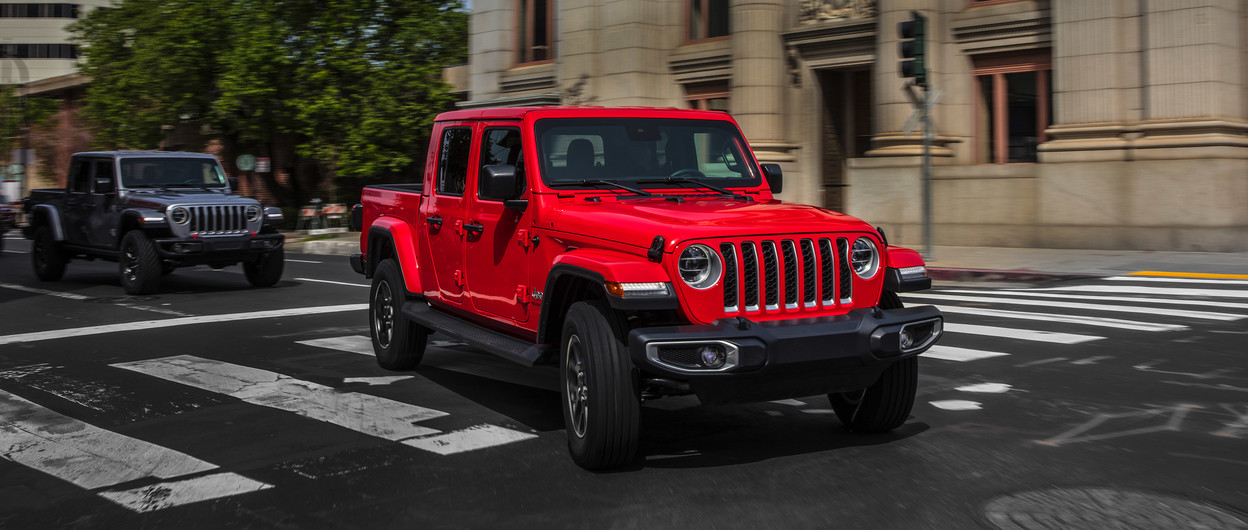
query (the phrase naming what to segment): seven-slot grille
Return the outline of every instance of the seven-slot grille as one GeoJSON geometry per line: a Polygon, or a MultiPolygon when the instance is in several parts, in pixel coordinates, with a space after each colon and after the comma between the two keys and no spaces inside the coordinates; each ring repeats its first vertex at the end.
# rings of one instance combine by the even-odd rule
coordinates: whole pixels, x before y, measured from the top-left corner
{"type": "Polygon", "coordinates": [[[760,311],[760,301],[766,310],[778,310],[782,302],[786,309],[829,307],[847,304],[852,301],[852,271],[849,259],[849,239],[843,238],[766,239],[736,243],[725,242],[718,245],[724,264],[723,294],[725,313],[760,311]]]}
{"type": "Polygon", "coordinates": [[[248,229],[245,210],[246,205],[206,205],[202,206],[187,206],[186,208],[190,214],[189,225],[191,233],[197,235],[221,235],[246,233],[248,229]]]}

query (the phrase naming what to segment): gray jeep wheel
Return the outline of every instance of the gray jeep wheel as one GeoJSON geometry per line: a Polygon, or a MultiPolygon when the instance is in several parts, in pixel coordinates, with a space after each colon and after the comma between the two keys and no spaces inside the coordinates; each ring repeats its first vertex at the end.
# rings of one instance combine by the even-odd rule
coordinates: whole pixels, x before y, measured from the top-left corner
{"type": "Polygon", "coordinates": [[[148,236],[140,230],[132,230],[125,234],[121,242],[118,261],[120,280],[126,293],[133,295],[151,294],[157,290],[162,276],[162,266],[154,245],[148,236]]]}
{"type": "Polygon", "coordinates": [[[41,225],[35,231],[31,251],[32,263],[35,274],[40,280],[49,282],[60,280],[65,271],[67,261],[54,240],[51,226],[41,225]]]}
{"type": "Polygon", "coordinates": [[[253,287],[270,287],[276,284],[281,278],[284,267],[284,248],[279,248],[258,257],[252,261],[243,263],[243,268],[246,279],[253,287]]]}

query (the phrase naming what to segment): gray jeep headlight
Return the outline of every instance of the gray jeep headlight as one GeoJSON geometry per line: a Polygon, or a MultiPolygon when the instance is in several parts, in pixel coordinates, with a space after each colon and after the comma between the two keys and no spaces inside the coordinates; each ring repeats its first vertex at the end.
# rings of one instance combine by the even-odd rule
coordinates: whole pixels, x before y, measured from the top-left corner
{"type": "Polygon", "coordinates": [[[260,207],[255,205],[251,205],[246,207],[245,211],[247,220],[250,222],[254,222],[260,219],[261,211],[260,207]]]}
{"type": "Polygon", "coordinates": [[[189,220],[189,212],[186,208],[180,207],[175,207],[169,210],[168,219],[175,224],[186,224],[189,220]]]}
{"type": "Polygon", "coordinates": [[[851,264],[856,275],[863,279],[870,279],[875,275],[879,268],[879,255],[875,245],[868,237],[859,237],[853,244],[851,251],[851,264]]]}
{"type": "Polygon", "coordinates": [[[708,289],[718,282],[722,273],[722,264],[718,254],[708,246],[700,244],[696,244],[688,247],[682,252],[678,261],[679,274],[684,282],[692,288],[700,290],[708,289]]]}

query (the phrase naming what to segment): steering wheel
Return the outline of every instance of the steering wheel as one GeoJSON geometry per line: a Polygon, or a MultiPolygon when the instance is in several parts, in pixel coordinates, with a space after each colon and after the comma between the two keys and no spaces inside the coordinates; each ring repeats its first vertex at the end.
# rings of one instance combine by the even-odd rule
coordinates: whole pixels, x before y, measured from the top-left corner
{"type": "Polygon", "coordinates": [[[691,168],[684,168],[675,171],[669,175],[669,178],[693,178],[706,177],[703,173],[697,169],[691,168]]]}

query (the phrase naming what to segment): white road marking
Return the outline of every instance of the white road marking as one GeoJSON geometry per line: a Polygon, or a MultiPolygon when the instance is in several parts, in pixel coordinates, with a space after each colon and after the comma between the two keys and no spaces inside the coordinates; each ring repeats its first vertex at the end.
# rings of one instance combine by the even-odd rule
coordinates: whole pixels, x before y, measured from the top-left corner
{"type": "Polygon", "coordinates": [[[538,437],[537,435],[485,424],[434,436],[407,440],[402,443],[406,445],[443,455],[449,455],[517,442],[538,437]]]}
{"type": "Polygon", "coordinates": [[[0,288],[4,288],[26,292],[51,296],[75,300],[90,300],[92,297],[71,293],[61,292],[15,284],[5,283],[0,282],[0,288]]]}
{"type": "Polygon", "coordinates": [[[324,261],[307,260],[293,259],[289,258],[285,258],[284,261],[289,262],[299,263],[318,264],[322,264],[324,261]]]}
{"type": "Polygon", "coordinates": [[[297,379],[278,373],[217,361],[184,355],[156,359],[113,364],[109,366],[133,371],[234,397],[246,402],[295,413],[313,419],[389,440],[400,440],[440,433],[434,429],[419,426],[414,423],[448,415],[443,412],[366,394],[343,392],[331,387],[297,379]]]}
{"type": "Polygon", "coordinates": [[[0,336],[0,345],[15,343],[29,342],[121,332],[162,328],[196,324],[228,322],[243,320],[313,315],[338,312],[366,310],[369,304],[348,304],[346,305],[311,307],[241,313],[210,315],[143,321],[76,328],[0,336]]]}
{"type": "Polygon", "coordinates": [[[1173,288],[1121,285],[1088,285],[1084,286],[1056,287],[1030,289],[1029,291],[1065,291],[1120,294],[1137,294],[1176,297],[1248,298],[1248,290],[1197,289],[1193,288],[1173,288]]]}
{"type": "Polygon", "coordinates": [[[939,345],[935,345],[921,355],[925,357],[951,361],[964,362],[1009,355],[1006,353],[986,351],[955,347],[939,345]]]}
{"type": "Polygon", "coordinates": [[[1186,326],[1174,324],[1160,324],[1101,317],[1081,316],[1045,313],[1026,312],[953,306],[939,306],[942,312],[994,317],[1067,323],[1149,332],[1176,331],[1190,329],[1186,326]]]}
{"type": "Polygon", "coordinates": [[[1100,361],[1113,358],[1113,356],[1096,356],[1070,362],[1070,364],[1075,365],[1087,365],[1094,364],[1100,361]]]}
{"type": "Polygon", "coordinates": [[[93,425],[65,416],[15,395],[0,390],[0,447],[4,448],[1,457],[90,490],[95,490],[139,479],[154,478],[163,481],[141,489],[151,493],[137,493],[122,491],[100,491],[96,494],[135,511],[145,512],[273,487],[232,473],[220,473],[191,479],[168,481],[179,477],[216,470],[218,466],[177,451],[99,428],[93,425]]]}
{"type": "Polygon", "coordinates": [[[118,491],[102,491],[99,495],[133,511],[144,513],[182,505],[269,489],[272,485],[250,479],[234,473],[226,472],[182,480],[160,483],[134,489],[118,491]]]}
{"type": "Polygon", "coordinates": [[[806,403],[795,399],[786,399],[784,400],[771,401],[770,403],[792,406],[797,407],[804,407],[808,405],[806,403]]]}
{"type": "Polygon", "coordinates": [[[29,252],[11,250],[5,249],[4,251],[5,253],[22,254],[26,254],[29,252]]]}
{"type": "Polygon", "coordinates": [[[977,393],[1004,393],[1011,390],[1012,386],[1008,384],[996,383],[980,383],[982,384],[977,384],[959,387],[955,390],[977,393]]]}
{"type": "Polygon", "coordinates": [[[414,376],[381,376],[377,377],[366,377],[346,378],[342,379],[344,384],[353,384],[362,383],[371,386],[382,386],[405,380],[414,379],[414,376]]]}
{"type": "Polygon", "coordinates": [[[973,410],[979,410],[983,408],[979,402],[960,400],[944,400],[930,402],[931,405],[944,410],[958,411],[973,410]]]}
{"type": "Polygon", "coordinates": [[[368,284],[362,284],[345,282],[326,280],[308,278],[304,278],[295,278],[295,280],[322,283],[341,285],[347,286],[366,287],[364,288],[372,287],[368,284]]]}
{"type": "Polygon", "coordinates": [[[1248,318],[1248,315],[1227,313],[1157,308],[1153,307],[1082,303],[1014,298],[986,297],[933,294],[924,293],[910,296],[910,298],[933,300],[1000,304],[1011,305],[1023,305],[1040,306],[1048,308],[1059,308],[1076,309],[1109,312],[1121,312],[1187,318],[1226,321],[1233,321],[1248,318]]]}
{"type": "Polygon", "coordinates": [[[317,339],[301,341],[295,341],[299,344],[354,353],[362,354],[371,356],[375,354],[372,344],[371,338],[367,336],[354,336],[348,336],[317,339]]]}
{"type": "Polygon", "coordinates": [[[945,322],[944,331],[959,334],[971,334],[1061,344],[1075,344],[1104,339],[1105,337],[1034,330],[1007,328],[969,324],[951,323],[945,322]]]}
{"type": "Polygon", "coordinates": [[[1057,358],[1052,358],[1034,361],[1029,362],[1016,365],[1014,367],[1022,368],[1064,361],[1069,358],[1063,357],[1055,357],[1057,358]]]}
{"type": "Polygon", "coordinates": [[[1230,285],[1248,285],[1248,280],[1223,279],[1209,278],[1190,278],[1168,277],[1132,276],[1115,276],[1111,277],[1102,278],[1103,280],[1116,281],[1162,282],[1165,283],[1208,283],[1230,285]]]}
{"type": "Polygon", "coordinates": [[[1052,293],[1038,293],[1022,289],[1018,290],[990,291],[960,290],[942,290],[941,293],[955,293],[989,295],[1021,295],[1036,298],[1051,298],[1102,301],[1122,301],[1140,303],[1174,305],[1209,306],[1224,309],[1248,309],[1248,303],[1241,303],[1217,301],[1174,298],[1149,298],[1118,296],[1078,295],[1066,293],[1062,294],[1052,293]]]}

